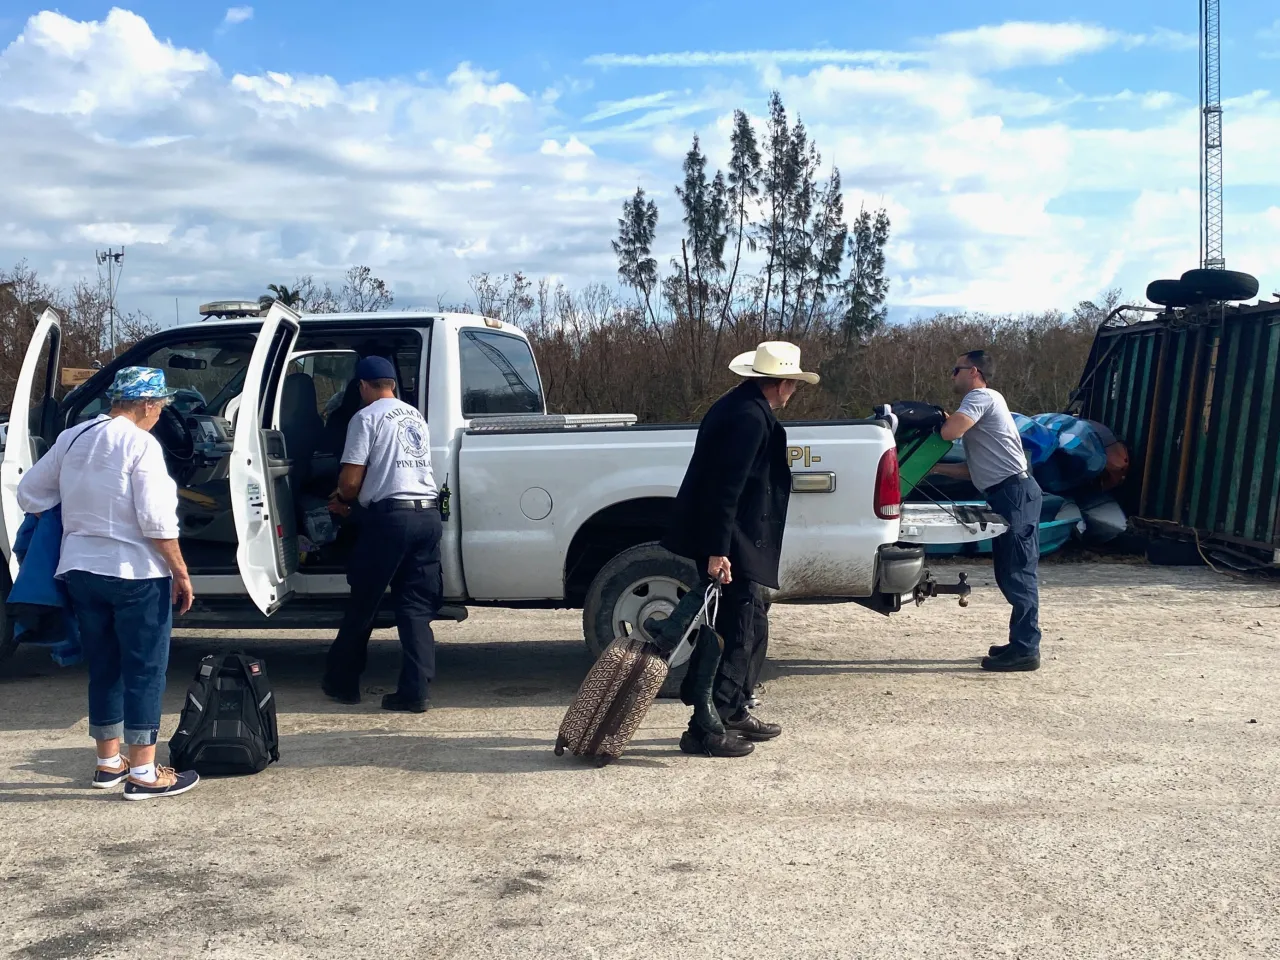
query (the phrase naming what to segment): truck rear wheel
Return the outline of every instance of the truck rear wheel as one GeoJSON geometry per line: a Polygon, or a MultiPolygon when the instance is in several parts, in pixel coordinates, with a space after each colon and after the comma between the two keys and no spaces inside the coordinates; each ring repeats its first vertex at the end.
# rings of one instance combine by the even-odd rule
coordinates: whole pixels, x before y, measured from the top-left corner
{"type": "MultiPolygon", "coordinates": [[[[594,578],[586,594],[583,612],[583,627],[586,644],[593,657],[598,657],[616,637],[626,635],[647,637],[642,625],[649,616],[667,617],[684,595],[698,580],[695,564],[669,552],[656,543],[645,543],[624,550],[607,563],[594,578]]],[[[686,667],[682,666],[671,672],[659,695],[668,697],[676,695],[686,667]]]]}

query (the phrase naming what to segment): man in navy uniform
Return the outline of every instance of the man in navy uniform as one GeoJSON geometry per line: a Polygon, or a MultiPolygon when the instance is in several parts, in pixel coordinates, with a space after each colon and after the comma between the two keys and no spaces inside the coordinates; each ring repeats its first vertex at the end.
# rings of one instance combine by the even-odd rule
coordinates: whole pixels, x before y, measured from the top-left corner
{"type": "Polygon", "coordinates": [[[362,405],[348,426],[337,490],[330,501],[330,510],[341,517],[349,515],[353,502],[361,506],[357,538],[349,558],[347,579],[351,588],[350,601],[337,636],[328,653],[322,688],[327,695],[343,704],[360,702],[359,678],[365,667],[368,642],[381,599],[389,586],[403,655],[397,690],[381,699],[383,709],[421,713],[428,708],[429,686],[435,675],[435,646],[431,622],[439,610],[443,592],[440,555],[442,527],[437,487],[432,474],[428,427],[420,411],[396,397],[396,370],[385,357],[365,356],[355,369],[362,405]]]}

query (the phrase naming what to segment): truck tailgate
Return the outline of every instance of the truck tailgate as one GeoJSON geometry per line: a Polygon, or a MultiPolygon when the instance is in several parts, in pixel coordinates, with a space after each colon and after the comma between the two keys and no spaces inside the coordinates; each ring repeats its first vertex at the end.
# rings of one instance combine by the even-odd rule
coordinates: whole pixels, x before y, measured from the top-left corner
{"type": "Polygon", "coordinates": [[[1008,530],[1004,520],[983,501],[953,503],[903,503],[902,508],[899,539],[905,542],[928,545],[973,543],[994,538],[1008,530]]]}

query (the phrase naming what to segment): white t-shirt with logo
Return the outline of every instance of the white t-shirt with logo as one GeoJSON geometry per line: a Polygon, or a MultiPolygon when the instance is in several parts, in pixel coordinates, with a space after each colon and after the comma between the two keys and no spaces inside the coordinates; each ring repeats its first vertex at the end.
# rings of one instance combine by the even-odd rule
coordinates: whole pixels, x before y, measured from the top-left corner
{"type": "Polygon", "coordinates": [[[389,499],[433,498],[437,496],[437,487],[432,474],[428,427],[421,413],[414,407],[396,398],[382,398],[363,408],[354,415],[349,425],[342,459],[342,463],[367,466],[358,498],[359,504],[366,507],[371,503],[389,499]]]}

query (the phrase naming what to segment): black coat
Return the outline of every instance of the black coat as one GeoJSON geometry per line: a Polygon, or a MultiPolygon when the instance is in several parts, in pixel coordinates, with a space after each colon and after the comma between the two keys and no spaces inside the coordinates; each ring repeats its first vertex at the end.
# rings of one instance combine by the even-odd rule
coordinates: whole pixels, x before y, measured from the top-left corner
{"type": "Polygon", "coordinates": [[[693,559],[704,575],[709,556],[727,556],[731,561],[733,577],[776,588],[783,534],[791,489],[791,472],[788,464],[786,434],[756,383],[748,379],[716,401],[705,415],[699,428],[693,454],[676,499],[671,525],[661,544],[672,552],[693,559]]]}

